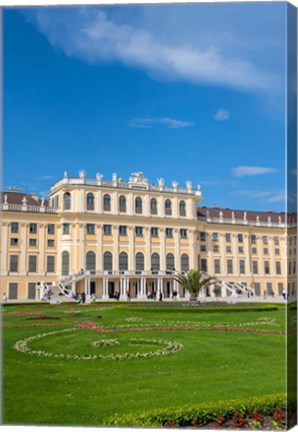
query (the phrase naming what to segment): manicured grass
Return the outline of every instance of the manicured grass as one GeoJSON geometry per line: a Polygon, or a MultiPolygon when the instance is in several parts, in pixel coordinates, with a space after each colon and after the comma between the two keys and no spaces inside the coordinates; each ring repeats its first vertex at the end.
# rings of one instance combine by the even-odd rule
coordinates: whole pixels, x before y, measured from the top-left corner
{"type": "Polygon", "coordinates": [[[173,311],[158,308],[145,312],[129,305],[80,305],[60,304],[40,307],[36,305],[9,306],[3,308],[3,397],[4,406],[3,422],[7,424],[47,424],[99,426],[105,424],[105,420],[117,413],[122,414],[206,402],[243,398],[285,391],[285,338],[284,333],[285,319],[283,310],[234,312],[217,311],[213,313],[199,309],[197,313],[184,307],[173,311]],[[153,352],[164,347],[151,341],[154,339],[180,343],[184,346],[180,351],[164,356],[126,360],[79,360],[39,356],[16,351],[14,347],[17,341],[39,334],[53,333],[65,329],[75,329],[69,332],[61,332],[28,342],[28,348],[54,354],[88,355],[128,354],[153,352]],[[117,339],[120,345],[93,347],[92,341],[117,339]],[[94,332],[96,327],[110,332],[94,332]],[[86,328],[75,327],[76,323],[84,324],[86,328]],[[137,343],[131,338],[147,340],[137,343]],[[51,321],[51,317],[61,319],[51,321]],[[42,319],[43,314],[49,319],[42,319]]]}

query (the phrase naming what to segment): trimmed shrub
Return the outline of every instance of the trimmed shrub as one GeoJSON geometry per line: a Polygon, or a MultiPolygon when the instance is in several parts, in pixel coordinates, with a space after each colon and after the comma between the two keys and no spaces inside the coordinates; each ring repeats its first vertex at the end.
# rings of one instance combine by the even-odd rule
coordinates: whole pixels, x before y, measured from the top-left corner
{"type": "Polygon", "coordinates": [[[201,426],[214,421],[219,417],[227,420],[232,419],[235,413],[242,414],[247,414],[257,412],[263,415],[273,415],[276,410],[285,410],[286,406],[290,410],[296,410],[295,396],[287,397],[285,393],[278,393],[278,394],[255,397],[241,400],[235,400],[221,401],[214,403],[205,403],[181,407],[175,407],[156,409],[144,412],[121,415],[116,414],[112,417],[106,419],[104,423],[108,426],[150,427],[162,427],[168,425],[173,425],[180,427],[190,426],[195,424],[201,426]]]}

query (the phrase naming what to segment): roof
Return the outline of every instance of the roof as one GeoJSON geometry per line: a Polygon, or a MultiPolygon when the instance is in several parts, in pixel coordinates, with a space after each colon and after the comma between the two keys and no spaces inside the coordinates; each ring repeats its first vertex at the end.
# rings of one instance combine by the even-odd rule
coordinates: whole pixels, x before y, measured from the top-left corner
{"type": "MultiPolygon", "coordinates": [[[[23,205],[23,200],[25,196],[26,199],[26,204],[29,206],[41,206],[42,200],[39,199],[37,195],[32,194],[22,193],[18,191],[11,190],[7,190],[9,191],[1,192],[1,204],[5,204],[5,196],[7,196],[7,201],[6,199],[7,204],[10,204],[23,205]]],[[[49,202],[45,199],[44,204],[45,207],[49,206],[49,202]]]]}
{"type": "MultiPolygon", "coordinates": [[[[285,223],[286,213],[284,212],[274,212],[270,211],[264,212],[258,211],[236,210],[227,208],[223,208],[213,207],[209,208],[204,206],[205,207],[199,207],[197,213],[198,217],[208,218],[207,217],[213,218],[234,219],[244,220],[246,219],[250,222],[255,222],[258,220],[261,222],[268,222],[270,217],[272,223],[285,223]]],[[[288,214],[288,222],[291,217],[292,222],[296,221],[296,214],[292,214],[288,214]]]]}

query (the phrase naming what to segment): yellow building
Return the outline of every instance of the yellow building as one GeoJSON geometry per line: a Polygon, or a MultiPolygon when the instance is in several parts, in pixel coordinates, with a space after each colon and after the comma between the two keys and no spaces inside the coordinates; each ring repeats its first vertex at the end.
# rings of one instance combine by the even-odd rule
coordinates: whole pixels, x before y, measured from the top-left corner
{"type": "MultiPolygon", "coordinates": [[[[44,288],[52,286],[52,291],[67,294],[86,292],[88,298],[92,295],[99,299],[108,299],[119,293],[121,299],[126,299],[128,293],[132,299],[146,299],[151,292],[157,297],[170,298],[176,290],[178,299],[188,296],[174,279],[175,274],[194,268],[200,268],[218,279],[222,297],[252,294],[256,296],[280,296],[285,288],[294,293],[296,289],[296,230],[289,236],[287,232],[288,222],[284,213],[240,211],[225,209],[200,207],[202,196],[200,188],[194,189],[190,181],[186,182],[186,188],[181,188],[173,181],[171,187],[165,186],[163,179],[158,179],[157,185],[151,185],[141,172],[133,173],[126,184],[114,173],[111,181],[104,181],[102,174],[97,174],[95,179],[88,179],[82,169],[78,178],[69,178],[65,172],[64,177],[51,187],[48,202],[35,196],[10,189],[1,194],[1,297],[5,292],[10,300],[39,299],[44,288]],[[288,286],[288,271],[292,278],[288,286]]],[[[200,295],[214,295],[213,287],[200,295]]]]}

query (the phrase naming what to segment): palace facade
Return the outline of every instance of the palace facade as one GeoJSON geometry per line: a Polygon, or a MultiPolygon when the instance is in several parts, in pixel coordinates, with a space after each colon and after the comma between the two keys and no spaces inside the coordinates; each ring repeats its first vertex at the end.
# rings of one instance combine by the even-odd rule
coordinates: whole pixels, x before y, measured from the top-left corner
{"type": "MultiPolygon", "coordinates": [[[[10,300],[39,299],[41,295],[41,287],[50,286],[65,294],[86,292],[88,298],[92,295],[99,299],[112,298],[116,292],[120,294],[120,299],[126,299],[128,292],[132,299],[146,299],[150,291],[169,299],[175,291],[178,298],[186,298],[187,294],[174,279],[178,273],[200,268],[210,275],[214,275],[222,297],[251,293],[255,296],[280,296],[285,288],[290,295],[296,293],[296,217],[284,213],[262,212],[201,207],[202,194],[199,185],[196,190],[189,181],[184,189],[173,181],[171,187],[165,186],[163,178],[151,185],[141,172],[133,173],[126,183],[114,173],[111,181],[104,181],[102,174],[97,174],[95,179],[88,179],[83,169],[77,178],[70,178],[65,171],[64,177],[51,187],[48,202],[31,194],[26,194],[10,189],[1,194],[1,296],[4,292],[10,300]]],[[[215,294],[214,287],[210,287],[202,296],[215,294]]]]}

